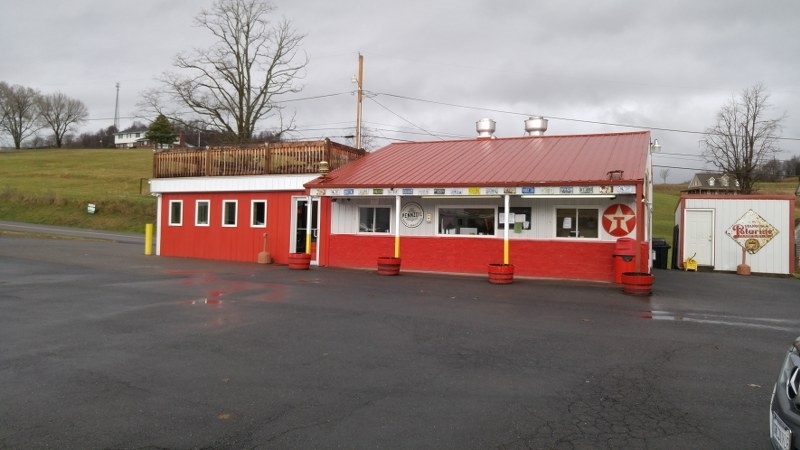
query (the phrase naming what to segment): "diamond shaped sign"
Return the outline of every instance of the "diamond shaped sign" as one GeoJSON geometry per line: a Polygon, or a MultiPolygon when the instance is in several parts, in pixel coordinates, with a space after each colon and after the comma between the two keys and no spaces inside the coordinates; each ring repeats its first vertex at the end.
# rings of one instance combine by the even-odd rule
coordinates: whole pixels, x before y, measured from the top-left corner
{"type": "Polygon", "coordinates": [[[726,234],[729,236],[750,254],[755,254],[773,238],[780,232],[762,217],[751,209],[746,212],[739,220],[726,230],[726,234]]]}

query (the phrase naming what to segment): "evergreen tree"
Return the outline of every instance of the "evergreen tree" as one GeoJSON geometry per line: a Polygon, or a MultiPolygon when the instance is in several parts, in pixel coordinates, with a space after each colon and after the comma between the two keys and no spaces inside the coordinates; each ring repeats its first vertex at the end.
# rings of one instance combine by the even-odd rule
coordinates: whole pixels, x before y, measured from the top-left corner
{"type": "Polygon", "coordinates": [[[177,136],[172,125],[164,114],[160,114],[151,124],[146,132],[145,137],[159,147],[168,146],[173,143],[177,136]]]}

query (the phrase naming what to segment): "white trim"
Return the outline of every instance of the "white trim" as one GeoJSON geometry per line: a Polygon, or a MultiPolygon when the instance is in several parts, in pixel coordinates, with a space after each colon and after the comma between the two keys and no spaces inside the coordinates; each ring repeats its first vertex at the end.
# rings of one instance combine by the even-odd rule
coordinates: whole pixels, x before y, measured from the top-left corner
{"type": "Polygon", "coordinates": [[[268,207],[268,201],[265,199],[251,199],[250,220],[250,228],[267,228],[267,221],[268,213],[267,215],[268,207]],[[264,203],[264,220],[262,224],[254,224],[255,214],[255,203],[264,203]]]}
{"type": "Polygon", "coordinates": [[[182,226],[182,220],[184,215],[183,200],[169,200],[168,221],[168,226],[182,226]],[[173,223],[173,204],[180,204],[180,214],[179,221],[173,223]]]}
{"type": "Polygon", "coordinates": [[[195,203],[195,226],[200,227],[209,227],[211,220],[211,201],[208,199],[198,199],[195,203]],[[200,203],[204,202],[207,206],[206,219],[206,223],[199,223],[198,219],[198,215],[200,203]]]}
{"type": "Polygon", "coordinates": [[[161,224],[163,200],[161,195],[156,195],[157,199],[156,216],[156,248],[155,255],[160,257],[161,237],[162,228],[161,224]]]}
{"type": "Polygon", "coordinates": [[[318,177],[315,175],[274,175],[252,176],[196,177],[160,178],[150,179],[150,193],[221,192],[286,191],[305,191],[304,184],[318,177]]]}
{"type": "Polygon", "coordinates": [[[222,205],[221,226],[224,227],[236,227],[238,222],[238,215],[239,211],[238,206],[238,200],[234,199],[228,199],[222,201],[222,205]],[[225,218],[226,220],[226,207],[229,203],[234,205],[234,215],[233,219],[234,219],[232,224],[226,223],[225,218]]]}

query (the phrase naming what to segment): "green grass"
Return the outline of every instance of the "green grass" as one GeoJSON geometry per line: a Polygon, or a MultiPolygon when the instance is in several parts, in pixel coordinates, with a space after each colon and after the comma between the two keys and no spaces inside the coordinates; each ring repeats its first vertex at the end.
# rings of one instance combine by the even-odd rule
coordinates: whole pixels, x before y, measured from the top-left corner
{"type": "Polygon", "coordinates": [[[146,149],[118,150],[54,149],[50,150],[0,150],[0,219],[32,223],[143,233],[145,224],[155,222],[155,198],[149,195],[147,181],[152,175],[152,150],[146,149]],[[89,202],[97,205],[97,212],[93,214],[86,213],[89,202]]]}

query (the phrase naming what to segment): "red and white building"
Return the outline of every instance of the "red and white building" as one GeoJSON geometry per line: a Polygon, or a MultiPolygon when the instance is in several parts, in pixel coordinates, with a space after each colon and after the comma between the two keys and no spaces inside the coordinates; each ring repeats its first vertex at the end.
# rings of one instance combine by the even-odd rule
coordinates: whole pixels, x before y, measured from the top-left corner
{"type": "Polygon", "coordinates": [[[290,252],[312,252],[312,264],[323,266],[374,269],[379,256],[400,256],[403,270],[486,275],[487,263],[513,263],[517,276],[604,281],[614,281],[620,238],[627,243],[626,271],[649,272],[652,205],[651,141],[649,132],[638,132],[564,136],[542,135],[543,128],[524,137],[494,138],[492,126],[481,120],[478,139],[393,144],[366,155],[350,148],[349,159],[333,160],[317,152],[303,163],[315,166],[315,174],[303,173],[215,176],[195,162],[193,171],[181,166],[177,172],[196,174],[175,178],[164,168],[151,182],[151,192],[159,196],[157,254],[255,262],[266,233],[268,237],[268,249],[276,263],[286,263],[290,252]],[[319,163],[324,157],[332,171],[319,174],[319,163]]]}

